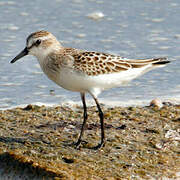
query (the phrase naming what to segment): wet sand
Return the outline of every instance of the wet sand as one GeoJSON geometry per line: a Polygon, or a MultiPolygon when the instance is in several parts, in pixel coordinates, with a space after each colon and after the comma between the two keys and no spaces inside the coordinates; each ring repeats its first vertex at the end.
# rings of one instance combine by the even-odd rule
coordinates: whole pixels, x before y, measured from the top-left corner
{"type": "Polygon", "coordinates": [[[96,151],[89,148],[98,144],[100,137],[100,126],[96,107],[88,107],[88,124],[83,139],[84,141],[79,151],[70,145],[77,140],[83,119],[83,108],[76,105],[72,107],[64,106],[52,107],[29,105],[24,108],[16,108],[8,110],[0,110],[0,177],[6,179],[86,179],[105,179],[109,180],[118,179],[160,179],[164,178],[177,179],[177,172],[180,172],[180,148],[179,144],[180,140],[180,105],[165,104],[162,108],[154,107],[117,107],[111,108],[103,106],[105,118],[105,131],[107,140],[105,146],[101,149],[96,151]]]}

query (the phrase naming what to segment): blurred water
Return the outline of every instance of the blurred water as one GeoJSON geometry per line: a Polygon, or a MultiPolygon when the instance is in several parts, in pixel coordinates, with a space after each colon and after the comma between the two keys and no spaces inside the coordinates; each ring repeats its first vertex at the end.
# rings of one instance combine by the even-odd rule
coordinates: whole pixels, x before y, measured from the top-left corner
{"type": "Polygon", "coordinates": [[[121,0],[113,0],[109,1],[105,0],[54,0],[50,1],[46,0],[36,0],[32,1],[14,0],[9,1],[5,0],[0,2],[0,104],[0,108],[8,108],[12,106],[37,102],[58,104],[70,101],[80,101],[79,94],[67,91],[59,87],[48,79],[41,71],[35,58],[31,56],[25,57],[13,65],[8,62],[24,48],[26,37],[32,32],[43,29],[51,32],[66,46],[89,50],[93,50],[118,54],[124,57],[131,58],[140,58],[165,56],[174,61],[164,68],[154,70],[139,78],[130,83],[127,87],[120,87],[103,92],[99,97],[101,102],[112,103],[116,102],[123,105],[134,104],[145,104],[151,99],[155,98],[180,100],[180,34],[180,23],[179,19],[180,5],[179,0],[140,0],[136,1],[132,0],[127,1],[121,0]],[[93,16],[96,13],[101,16],[93,16]]]}

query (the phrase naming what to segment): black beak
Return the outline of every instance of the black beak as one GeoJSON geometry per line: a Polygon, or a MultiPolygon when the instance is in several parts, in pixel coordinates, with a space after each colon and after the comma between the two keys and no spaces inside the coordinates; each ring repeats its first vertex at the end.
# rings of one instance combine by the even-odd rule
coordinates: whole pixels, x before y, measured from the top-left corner
{"type": "Polygon", "coordinates": [[[24,50],[19,53],[10,63],[14,63],[15,62],[19,59],[27,55],[28,55],[28,51],[27,47],[25,48],[24,49],[24,50]]]}

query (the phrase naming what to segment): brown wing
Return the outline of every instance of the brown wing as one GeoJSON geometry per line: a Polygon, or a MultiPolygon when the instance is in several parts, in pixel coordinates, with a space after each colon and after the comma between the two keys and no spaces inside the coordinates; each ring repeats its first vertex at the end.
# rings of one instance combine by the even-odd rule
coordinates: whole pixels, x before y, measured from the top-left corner
{"type": "Polygon", "coordinates": [[[109,54],[105,53],[91,52],[87,52],[80,50],[72,48],[64,48],[60,53],[58,58],[54,58],[57,60],[58,59],[57,65],[61,64],[70,68],[72,68],[78,71],[86,74],[90,76],[95,76],[100,74],[104,74],[115,73],[125,71],[132,68],[140,68],[149,64],[156,64],[160,62],[165,62],[166,58],[145,59],[136,59],[138,60],[130,59],[126,59],[119,56],[109,54]]]}
{"type": "Polygon", "coordinates": [[[103,53],[91,52],[82,52],[75,55],[73,55],[75,61],[74,62],[74,68],[87,74],[91,76],[93,76],[101,74],[106,74],[118,72],[127,70],[132,67],[131,66],[128,62],[126,62],[119,56],[112,55],[103,53]]]}

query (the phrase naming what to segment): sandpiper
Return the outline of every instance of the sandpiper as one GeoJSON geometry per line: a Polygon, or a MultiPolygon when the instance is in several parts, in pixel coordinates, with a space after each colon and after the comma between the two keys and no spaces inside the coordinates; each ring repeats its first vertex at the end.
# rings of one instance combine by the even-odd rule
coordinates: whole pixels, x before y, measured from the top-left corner
{"type": "Polygon", "coordinates": [[[48,77],[50,79],[63,88],[72,91],[80,92],[82,102],[84,110],[83,118],[84,118],[80,134],[78,139],[76,143],[74,143],[76,147],[79,147],[82,141],[82,138],[88,116],[87,115],[87,108],[85,98],[85,93],[89,93],[94,99],[98,109],[101,127],[101,141],[94,149],[100,148],[105,144],[104,121],[103,113],[99,103],[97,97],[103,90],[120,86],[145,73],[157,67],[161,67],[170,62],[165,57],[145,59],[129,59],[123,58],[119,56],[106,53],[95,52],[80,50],[79,49],[63,47],[59,41],[50,32],[44,31],[39,31],[33,33],[28,36],[24,50],[19,53],[11,62],[13,63],[19,59],[27,55],[32,55],[36,56],[41,67],[43,71],[48,77]]]}

